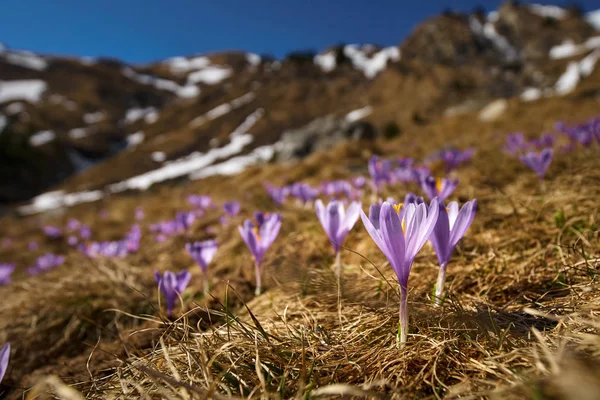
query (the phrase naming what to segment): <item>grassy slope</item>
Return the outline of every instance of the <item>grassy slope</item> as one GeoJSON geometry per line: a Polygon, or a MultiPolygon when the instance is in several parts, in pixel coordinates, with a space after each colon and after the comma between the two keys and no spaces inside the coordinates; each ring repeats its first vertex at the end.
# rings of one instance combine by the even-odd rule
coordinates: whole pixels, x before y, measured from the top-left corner
{"type": "MultiPolygon", "coordinates": [[[[0,232],[15,238],[15,247],[0,252],[1,260],[20,262],[13,284],[0,288],[0,344],[10,340],[13,346],[11,367],[3,384],[16,399],[27,388],[37,383],[37,392],[62,389],[53,381],[42,381],[44,375],[55,374],[89,398],[116,397],[133,398],[149,392],[158,397],[204,397],[206,388],[215,395],[258,396],[267,393],[284,398],[305,394],[376,392],[387,397],[436,397],[488,393],[537,398],[542,394],[584,399],[579,391],[600,393],[598,328],[599,296],[595,287],[599,243],[598,222],[600,183],[598,148],[556,155],[546,181],[540,183],[532,172],[500,151],[505,133],[519,130],[533,136],[551,127],[555,120],[582,121],[598,113],[597,99],[585,94],[598,86],[588,82],[567,99],[554,98],[527,104],[512,101],[502,120],[483,124],[473,113],[411,128],[398,140],[371,145],[343,144],[327,154],[315,154],[300,165],[255,167],[234,178],[213,178],[184,185],[163,185],[138,195],[115,196],[102,204],[79,206],[60,215],[40,217],[57,225],[72,216],[90,224],[103,239],[120,237],[130,227],[135,206],[143,206],[149,223],[172,217],[175,211],[186,208],[185,197],[191,193],[210,193],[217,202],[235,198],[243,201],[242,215],[215,233],[221,247],[212,265],[214,300],[202,299],[200,273],[182,249],[185,241],[211,237],[204,228],[217,223],[218,214],[207,215],[187,235],[156,245],[147,234],[139,253],[122,261],[94,261],[70,252],[65,265],[39,277],[25,278],[24,266],[34,260],[34,255],[24,250],[29,240],[40,238],[37,219],[4,220],[0,232]],[[285,205],[282,233],[268,253],[265,268],[267,292],[254,299],[252,263],[235,225],[258,209],[275,210],[260,184],[267,180],[279,185],[296,179],[312,182],[364,173],[369,155],[422,157],[446,144],[477,147],[474,162],[456,172],[461,182],[452,199],[479,199],[478,216],[449,266],[448,298],[441,309],[430,307],[430,293],[438,271],[433,250],[427,244],[416,260],[410,282],[411,334],[407,348],[401,351],[394,347],[398,308],[395,277],[359,221],[345,243],[353,252],[343,251],[344,275],[339,288],[331,271],[332,250],[313,212],[285,205]],[[194,277],[183,297],[184,308],[177,307],[178,320],[172,322],[160,316],[152,270],[178,270],[189,268],[194,277]],[[102,206],[111,210],[110,220],[100,220],[96,213],[102,206]],[[561,209],[567,222],[558,228],[553,218],[561,209]]],[[[417,187],[395,186],[385,193],[400,198],[417,187]]],[[[61,244],[46,243],[42,247],[65,253],[61,244]]]]}

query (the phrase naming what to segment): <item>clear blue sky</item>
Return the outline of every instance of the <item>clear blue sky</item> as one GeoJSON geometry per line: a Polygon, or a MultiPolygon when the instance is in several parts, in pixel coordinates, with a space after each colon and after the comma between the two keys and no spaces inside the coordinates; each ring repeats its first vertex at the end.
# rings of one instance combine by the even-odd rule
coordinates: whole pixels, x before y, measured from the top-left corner
{"type": "MultiPolygon", "coordinates": [[[[336,43],[372,43],[384,45],[398,44],[419,22],[448,8],[470,12],[479,3],[489,10],[496,8],[500,1],[441,0],[374,0],[366,1],[344,0],[114,0],[1,0],[0,5],[0,41],[13,48],[25,49],[43,53],[115,57],[131,62],[146,62],[174,56],[220,50],[241,49],[281,57],[292,50],[305,49],[319,50],[336,43]]],[[[583,0],[579,2],[586,11],[600,6],[597,0],[583,0]]],[[[546,4],[565,4],[569,1],[540,0],[546,4]]]]}

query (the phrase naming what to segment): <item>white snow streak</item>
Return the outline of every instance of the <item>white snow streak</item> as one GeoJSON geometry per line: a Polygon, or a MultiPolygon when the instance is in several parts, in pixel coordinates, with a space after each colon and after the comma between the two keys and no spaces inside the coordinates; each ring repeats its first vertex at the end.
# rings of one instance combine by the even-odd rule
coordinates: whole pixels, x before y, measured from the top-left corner
{"type": "Polygon", "coordinates": [[[144,141],[145,137],[145,135],[142,131],[138,131],[138,132],[128,135],[126,139],[127,141],[127,145],[128,147],[132,147],[136,146],[140,144],[144,141]]]}
{"type": "Polygon", "coordinates": [[[9,63],[15,65],[25,68],[40,71],[47,69],[48,65],[47,61],[31,52],[27,51],[10,51],[3,54],[3,58],[9,63]]]}
{"type": "Polygon", "coordinates": [[[16,100],[23,100],[34,103],[40,100],[42,93],[46,90],[47,86],[46,82],[39,80],[15,80],[11,81],[0,81],[0,103],[16,100]]]}
{"type": "Polygon", "coordinates": [[[207,122],[215,119],[221,116],[225,115],[231,111],[249,103],[254,100],[256,96],[252,91],[248,93],[235,99],[228,103],[225,103],[214,108],[202,115],[193,119],[189,124],[190,126],[194,128],[198,127],[207,122]]]}
{"type": "Polygon", "coordinates": [[[370,57],[366,55],[366,52],[370,50],[373,46],[367,45],[360,47],[357,45],[346,45],[344,48],[344,55],[351,60],[354,67],[362,71],[368,79],[372,79],[379,73],[384,70],[387,65],[388,61],[398,61],[400,58],[400,50],[396,47],[390,47],[384,48],[370,57]]]}
{"type": "Polygon", "coordinates": [[[99,200],[103,197],[102,191],[96,190],[97,191],[78,192],[67,194],[63,191],[54,191],[45,193],[34,198],[32,204],[17,208],[19,212],[24,215],[29,215],[67,206],[71,206],[83,203],[92,202],[99,200]]]}
{"type": "Polygon", "coordinates": [[[99,122],[105,119],[106,115],[104,111],[96,111],[98,112],[88,113],[83,116],[83,121],[87,124],[94,124],[99,122]]]}
{"type": "Polygon", "coordinates": [[[578,62],[570,62],[568,65],[566,70],[557,81],[555,85],[555,92],[560,95],[565,95],[573,91],[582,78],[589,76],[593,71],[596,63],[600,57],[600,50],[599,48],[578,62]]]}
{"type": "Polygon", "coordinates": [[[132,80],[141,84],[150,85],[154,86],[156,89],[169,91],[181,98],[190,98],[198,96],[200,92],[199,88],[193,85],[188,85],[182,86],[173,81],[168,80],[149,75],[140,74],[128,67],[122,69],[123,75],[132,80]]]}
{"type": "Polygon", "coordinates": [[[36,133],[32,135],[29,139],[30,144],[35,147],[43,145],[50,142],[54,140],[56,136],[54,132],[50,130],[45,130],[47,131],[41,131],[36,133]]]}
{"type": "Polygon", "coordinates": [[[358,120],[362,119],[371,114],[373,110],[371,106],[367,106],[350,112],[345,116],[345,119],[349,122],[354,122],[358,120]]]}
{"type": "Polygon", "coordinates": [[[210,66],[194,72],[190,73],[187,78],[188,84],[202,83],[212,85],[219,83],[231,76],[233,71],[227,67],[214,66],[210,66]]]}
{"type": "Polygon", "coordinates": [[[327,52],[329,53],[315,55],[313,60],[315,64],[319,66],[323,72],[329,72],[335,69],[337,64],[336,61],[336,56],[334,52],[327,52]]]}
{"type": "Polygon", "coordinates": [[[536,4],[530,4],[529,7],[530,12],[539,16],[547,18],[551,18],[559,20],[565,18],[568,12],[563,8],[557,6],[536,4]]]}
{"type": "Polygon", "coordinates": [[[571,41],[566,41],[559,45],[555,46],[550,50],[549,55],[551,59],[560,59],[567,58],[582,54],[595,49],[600,48],[600,36],[595,36],[590,38],[583,43],[578,45],[575,44],[571,41]]]}

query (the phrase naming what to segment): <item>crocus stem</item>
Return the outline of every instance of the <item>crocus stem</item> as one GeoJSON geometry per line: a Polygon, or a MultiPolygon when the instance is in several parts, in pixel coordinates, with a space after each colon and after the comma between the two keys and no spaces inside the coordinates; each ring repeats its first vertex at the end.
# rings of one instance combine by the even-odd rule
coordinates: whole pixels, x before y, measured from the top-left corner
{"type": "Polygon", "coordinates": [[[408,328],[408,313],[407,304],[408,292],[406,287],[401,286],[401,296],[399,314],[399,319],[400,327],[399,338],[396,338],[399,340],[398,347],[403,348],[407,340],[408,328]]]}
{"type": "Polygon", "coordinates": [[[335,264],[335,271],[337,278],[340,278],[341,276],[341,254],[338,250],[336,253],[335,264]]]}
{"type": "Polygon", "coordinates": [[[436,285],[435,290],[435,300],[434,305],[436,306],[440,306],[442,302],[442,298],[443,288],[445,282],[446,276],[446,269],[447,265],[445,263],[440,266],[440,267],[436,285]]]}
{"type": "Polygon", "coordinates": [[[209,291],[209,282],[208,275],[206,271],[205,272],[204,270],[203,275],[204,294],[206,296],[207,296],[209,291]]]}
{"type": "Polygon", "coordinates": [[[262,288],[261,272],[261,268],[259,264],[257,263],[255,264],[256,278],[256,286],[255,295],[257,296],[261,294],[262,288]]]}

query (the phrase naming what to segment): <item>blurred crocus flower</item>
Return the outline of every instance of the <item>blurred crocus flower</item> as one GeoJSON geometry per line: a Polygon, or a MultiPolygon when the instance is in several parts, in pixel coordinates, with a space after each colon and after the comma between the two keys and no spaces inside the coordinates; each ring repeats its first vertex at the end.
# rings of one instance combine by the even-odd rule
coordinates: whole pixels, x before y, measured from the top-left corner
{"type": "Polygon", "coordinates": [[[380,206],[376,204],[371,205],[368,218],[361,209],[361,218],[369,234],[388,260],[397,276],[400,286],[401,299],[400,304],[400,315],[399,338],[400,346],[406,342],[408,331],[408,312],[407,308],[408,288],[408,280],[412,267],[413,262],[417,254],[429,238],[435,226],[439,213],[438,199],[434,198],[429,206],[424,203],[419,204],[413,203],[405,205],[397,205],[385,202],[380,206]]]}
{"type": "Polygon", "coordinates": [[[60,228],[53,226],[44,226],[43,229],[44,234],[48,237],[53,238],[58,238],[62,236],[62,232],[60,228]]]}
{"type": "Polygon", "coordinates": [[[443,287],[445,282],[447,265],[458,242],[464,235],[471,224],[475,216],[477,203],[476,199],[464,204],[460,210],[457,202],[453,202],[449,203],[448,208],[441,202],[439,204],[439,215],[433,233],[429,238],[435,250],[440,268],[435,290],[435,305],[441,304],[442,299],[443,287]]]}
{"type": "Polygon", "coordinates": [[[542,149],[548,147],[553,147],[556,141],[556,139],[553,135],[549,133],[545,133],[538,138],[534,138],[529,142],[529,146],[538,149],[542,149]]]}
{"type": "Polygon", "coordinates": [[[245,243],[251,252],[255,262],[256,276],[256,295],[260,294],[262,289],[262,272],[261,263],[266,252],[278,235],[281,225],[282,215],[277,213],[270,214],[257,212],[259,213],[255,213],[256,224],[247,218],[242,225],[238,227],[240,233],[245,243]]]}
{"type": "Polygon", "coordinates": [[[76,235],[70,235],[67,240],[68,245],[73,247],[77,245],[79,241],[76,235]]]}
{"type": "Polygon", "coordinates": [[[55,255],[51,253],[47,253],[37,258],[35,263],[32,267],[28,268],[28,273],[31,275],[36,275],[42,272],[45,272],[57,266],[61,265],[64,261],[64,257],[55,255]]]}
{"type": "Polygon", "coordinates": [[[401,157],[397,158],[397,163],[400,168],[410,168],[413,164],[414,160],[412,158],[408,157],[404,158],[401,157]]]}
{"type": "Polygon", "coordinates": [[[325,182],[322,185],[321,192],[325,195],[334,197],[338,195],[344,195],[348,197],[351,195],[353,189],[351,184],[347,181],[341,180],[325,182]]]}
{"type": "Polygon", "coordinates": [[[210,196],[206,195],[190,195],[187,199],[189,204],[196,208],[204,210],[212,205],[212,200],[210,196]]]}
{"type": "Polygon", "coordinates": [[[37,242],[33,241],[30,241],[28,245],[28,249],[31,251],[35,251],[38,250],[39,246],[37,242]]]}
{"type": "Polygon", "coordinates": [[[363,176],[359,176],[352,178],[352,182],[351,180],[352,185],[356,188],[361,188],[365,186],[366,182],[366,178],[363,176]]]}
{"type": "Polygon", "coordinates": [[[0,286],[8,284],[11,282],[11,276],[15,269],[15,265],[13,264],[4,263],[0,263],[0,286]]]}
{"type": "Polygon", "coordinates": [[[526,154],[520,156],[520,160],[537,174],[540,179],[543,179],[548,168],[552,160],[553,156],[553,149],[549,148],[545,148],[539,153],[533,152],[529,152],[526,154]]]}
{"type": "Polygon", "coordinates": [[[136,221],[142,221],[145,217],[144,211],[142,207],[137,207],[135,210],[135,217],[136,221]]]}
{"type": "Polygon", "coordinates": [[[171,315],[178,297],[186,288],[191,278],[191,274],[185,270],[177,274],[167,270],[162,276],[158,271],[155,271],[155,278],[158,285],[165,298],[167,309],[167,314],[170,318],[171,315]]]}
{"type": "Polygon", "coordinates": [[[422,166],[418,166],[420,167],[416,167],[412,168],[413,177],[413,181],[417,183],[421,182],[429,176],[431,175],[431,171],[428,167],[422,166]]]}
{"type": "Polygon", "coordinates": [[[510,134],[506,136],[506,141],[503,150],[511,155],[515,155],[520,152],[527,149],[527,143],[523,133],[517,132],[519,133],[510,134]]]}
{"type": "MultiPolygon", "coordinates": [[[[403,205],[412,204],[420,204],[424,203],[424,198],[415,194],[411,192],[410,191],[407,195],[406,193],[403,203],[403,205]]],[[[389,198],[388,201],[389,203],[389,198]]]]}
{"type": "Polygon", "coordinates": [[[86,225],[82,225],[79,231],[79,235],[81,239],[87,240],[91,238],[92,234],[90,227],[86,225]]]}
{"type": "Polygon", "coordinates": [[[195,213],[191,212],[177,212],[175,220],[175,229],[176,233],[183,233],[190,229],[191,225],[192,225],[196,218],[195,213]]]}
{"type": "Polygon", "coordinates": [[[204,276],[204,289],[205,293],[208,293],[209,286],[208,277],[207,271],[208,265],[212,260],[217,251],[218,247],[218,243],[214,240],[207,240],[207,241],[188,243],[185,246],[187,251],[195,262],[200,266],[204,276]]]}
{"type": "Polygon", "coordinates": [[[78,219],[70,218],[67,223],[66,226],[67,231],[74,231],[79,229],[81,225],[80,221],[76,220],[78,219]]]}
{"type": "Polygon", "coordinates": [[[305,183],[296,182],[291,186],[290,190],[290,194],[303,204],[307,204],[311,202],[316,197],[319,195],[319,190],[305,183]]]}
{"type": "Polygon", "coordinates": [[[281,205],[285,202],[285,200],[289,193],[289,189],[286,187],[278,187],[273,185],[269,183],[264,183],[264,186],[270,196],[276,204],[281,205]]]}
{"type": "Polygon", "coordinates": [[[361,202],[352,202],[346,211],[343,204],[337,200],[331,201],[326,207],[319,198],[315,203],[316,214],[320,222],[332,243],[336,257],[336,275],[339,277],[341,273],[341,265],[339,255],[339,251],[347,235],[358,219],[361,206],[361,202]]]}
{"type": "Polygon", "coordinates": [[[99,211],[99,215],[101,219],[105,220],[109,218],[109,211],[107,209],[103,209],[99,211]]]}
{"type": "Polygon", "coordinates": [[[392,172],[393,177],[395,181],[403,183],[407,183],[411,182],[415,180],[415,174],[413,168],[407,167],[402,167],[398,168],[395,168],[392,172]]]}
{"type": "Polygon", "coordinates": [[[469,161],[472,159],[474,152],[474,148],[468,148],[463,151],[453,148],[441,150],[439,157],[445,164],[445,169],[447,173],[456,168],[460,165],[469,161]]]}
{"type": "Polygon", "coordinates": [[[237,201],[232,201],[230,202],[225,202],[223,205],[223,209],[226,214],[230,216],[235,216],[239,214],[241,209],[241,204],[237,201]]]}
{"type": "Polygon", "coordinates": [[[374,155],[369,159],[368,164],[368,170],[372,180],[374,190],[376,191],[382,185],[392,182],[392,166],[391,161],[387,160],[381,160],[378,156],[374,155]]]}
{"type": "Polygon", "coordinates": [[[439,201],[444,201],[456,188],[459,182],[457,178],[453,180],[446,178],[435,178],[430,176],[421,181],[421,186],[427,196],[431,199],[438,197],[439,201]]]}
{"type": "Polygon", "coordinates": [[[7,343],[0,351],[0,382],[2,381],[5,375],[8,368],[11,346],[10,348],[10,343],[7,343]]]}

